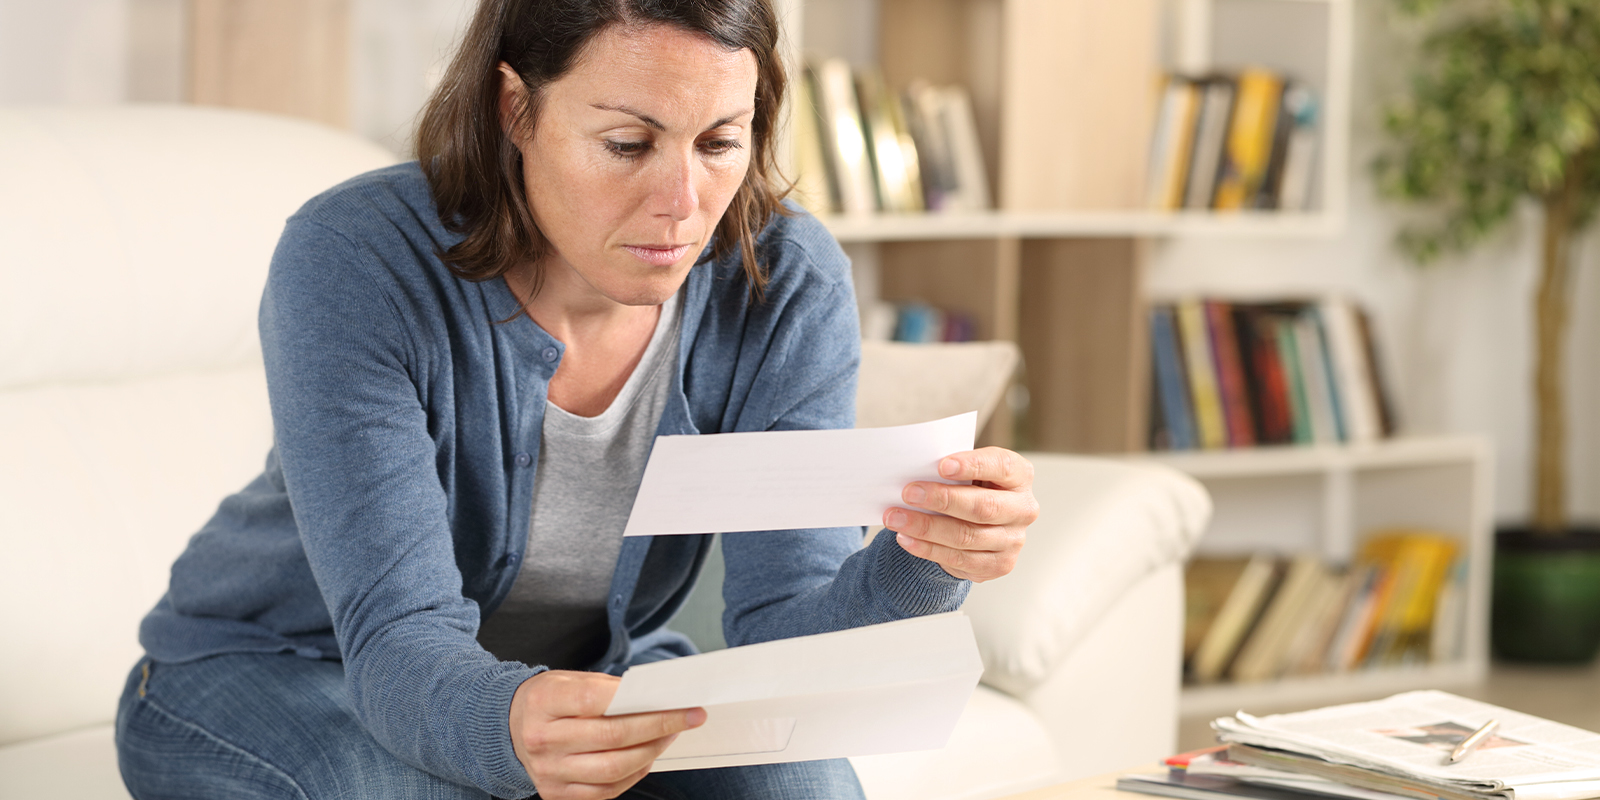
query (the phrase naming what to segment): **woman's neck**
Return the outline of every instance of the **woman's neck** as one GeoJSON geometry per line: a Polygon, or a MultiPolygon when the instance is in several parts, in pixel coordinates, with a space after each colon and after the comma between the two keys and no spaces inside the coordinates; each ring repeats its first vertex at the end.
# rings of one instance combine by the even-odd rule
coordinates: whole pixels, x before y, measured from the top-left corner
{"type": "MultiPolygon", "coordinates": [[[[577,416],[595,417],[609,407],[641,360],[652,337],[661,312],[660,305],[632,306],[619,303],[597,292],[575,276],[548,270],[538,293],[524,302],[524,310],[535,323],[565,345],[565,352],[549,387],[549,401],[577,416]]],[[[507,285],[518,298],[528,298],[532,280],[527,272],[518,271],[506,274],[507,285]]]]}

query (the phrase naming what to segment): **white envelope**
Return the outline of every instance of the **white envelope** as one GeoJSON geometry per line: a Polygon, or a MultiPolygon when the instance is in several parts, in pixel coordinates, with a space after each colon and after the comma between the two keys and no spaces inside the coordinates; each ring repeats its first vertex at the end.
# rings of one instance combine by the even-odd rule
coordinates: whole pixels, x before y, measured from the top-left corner
{"type": "Polygon", "coordinates": [[[755,432],[657,437],[623,535],[629,536],[796,529],[880,524],[885,509],[902,504],[900,491],[911,481],[952,482],[939,477],[936,466],[943,457],[974,448],[976,414],[971,412],[937,421],[887,428],[755,432]]]}
{"type": "Polygon", "coordinates": [[[606,714],[615,715],[700,706],[708,712],[702,727],[682,733],[654,764],[659,771],[786,762],[943,748],[983,670],[969,619],[959,611],[829,633],[768,642],[631,667],[625,674],[606,714]]]}

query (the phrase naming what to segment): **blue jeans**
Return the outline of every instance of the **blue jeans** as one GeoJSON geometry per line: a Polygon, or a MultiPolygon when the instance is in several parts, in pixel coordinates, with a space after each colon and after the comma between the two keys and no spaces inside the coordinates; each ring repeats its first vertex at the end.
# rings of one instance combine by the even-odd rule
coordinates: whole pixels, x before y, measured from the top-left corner
{"type": "MultiPolygon", "coordinates": [[[[281,655],[224,655],[179,665],[141,660],[131,672],[118,709],[116,739],[122,776],[133,796],[142,800],[173,798],[248,800],[321,800],[325,798],[391,800],[490,800],[487,792],[452,783],[400,761],[373,739],[352,715],[341,663],[281,655]]],[[[652,773],[622,796],[631,800],[782,800],[863,798],[850,763],[842,760],[652,773]]]]}

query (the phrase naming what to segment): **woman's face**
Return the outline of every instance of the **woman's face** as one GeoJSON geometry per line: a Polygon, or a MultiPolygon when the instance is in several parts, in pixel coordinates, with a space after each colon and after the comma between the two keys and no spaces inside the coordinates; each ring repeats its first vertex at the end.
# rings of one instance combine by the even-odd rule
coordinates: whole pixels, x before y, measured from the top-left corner
{"type": "MultiPolygon", "coordinates": [[[[749,50],[730,51],[703,36],[660,24],[639,28],[612,27],[597,35],[567,74],[546,86],[531,135],[521,141],[526,191],[535,221],[551,246],[542,266],[547,288],[568,284],[624,305],[660,305],[677,291],[744,179],[749,166],[757,66],[749,50]]],[[[502,114],[521,86],[503,65],[502,114]]]]}

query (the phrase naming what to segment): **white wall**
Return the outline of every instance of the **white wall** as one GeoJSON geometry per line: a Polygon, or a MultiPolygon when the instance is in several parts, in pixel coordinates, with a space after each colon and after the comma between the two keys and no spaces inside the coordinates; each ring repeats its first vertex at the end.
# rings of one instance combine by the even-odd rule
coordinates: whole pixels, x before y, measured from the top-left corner
{"type": "Polygon", "coordinates": [[[417,113],[441,76],[459,32],[464,30],[475,4],[474,0],[354,0],[352,10],[352,126],[359,132],[401,154],[410,155],[417,113]]]}
{"type": "Polygon", "coordinates": [[[126,98],[128,6],[126,0],[0,0],[0,103],[92,103],[121,101],[126,98]]]}
{"type": "MultiPolygon", "coordinates": [[[[1382,140],[1378,125],[1378,100],[1396,90],[1403,74],[1383,2],[1359,0],[1357,11],[1350,205],[1346,230],[1329,239],[1239,240],[1177,237],[1154,245],[1148,285],[1155,296],[1196,292],[1245,297],[1341,290],[1372,308],[1406,431],[1416,433],[1471,432],[1491,436],[1499,452],[1496,486],[1497,517],[1520,518],[1528,508],[1531,412],[1531,304],[1537,264],[1537,223],[1531,212],[1475,254],[1419,270],[1392,249],[1397,208],[1376,198],[1366,167],[1382,140]]],[[[182,85],[181,0],[0,0],[0,103],[68,103],[179,99],[182,85]]],[[[355,129],[402,152],[409,146],[410,124],[472,4],[472,0],[354,0],[353,115],[355,129]]],[[[1591,239],[1578,249],[1571,357],[1571,507],[1579,517],[1600,518],[1600,388],[1595,342],[1600,335],[1600,277],[1594,274],[1600,252],[1591,239]]],[[[809,0],[805,20],[848,19],[852,24],[834,33],[807,31],[814,40],[831,35],[826,50],[848,53],[854,61],[871,61],[871,4],[833,0],[809,0]]]]}

